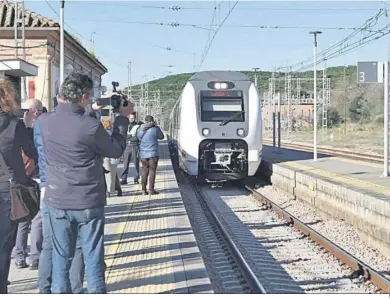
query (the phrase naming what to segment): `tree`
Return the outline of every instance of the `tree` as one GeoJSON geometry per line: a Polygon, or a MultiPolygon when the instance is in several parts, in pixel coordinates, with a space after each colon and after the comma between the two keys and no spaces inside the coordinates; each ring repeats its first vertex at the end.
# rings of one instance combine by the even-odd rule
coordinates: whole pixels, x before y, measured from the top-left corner
{"type": "Polygon", "coordinates": [[[341,118],[340,115],[338,111],[335,107],[329,107],[327,110],[327,117],[328,127],[339,124],[341,122],[341,118]]]}
{"type": "Polygon", "coordinates": [[[367,100],[361,95],[356,97],[351,101],[351,102],[349,106],[349,115],[352,121],[357,122],[367,120],[370,118],[371,112],[369,106],[368,108],[367,100]]]}

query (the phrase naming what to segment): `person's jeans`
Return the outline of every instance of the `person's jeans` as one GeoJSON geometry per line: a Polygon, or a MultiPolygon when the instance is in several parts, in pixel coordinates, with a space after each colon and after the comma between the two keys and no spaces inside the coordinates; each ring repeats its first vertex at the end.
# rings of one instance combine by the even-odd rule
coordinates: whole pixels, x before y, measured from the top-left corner
{"type": "Polygon", "coordinates": [[[11,257],[12,250],[15,244],[17,229],[17,223],[10,219],[11,204],[10,197],[10,192],[0,192],[0,255],[0,294],[7,294],[7,283],[9,272],[10,267],[11,257]]]}
{"type": "Polygon", "coordinates": [[[71,267],[71,260],[75,254],[76,242],[77,236],[79,236],[85,263],[88,289],[88,293],[106,293],[104,254],[104,207],[100,207],[82,210],[64,210],[55,208],[49,206],[49,218],[51,230],[57,233],[52,234],[53,250],[52,293],[71,293],[71,284],[69,276],[69,272],[71,267]]]}
{"type": "Polygon", "coordinates": [[[141,159],[142,167],[142,176],[141,180],[142,188],[143,191],[146,191],[146,187],[148,182],[148,177],[149,179],[149,191],[154,191],[155,189],[155,180],[159,157],[153,157],[151,158],[141,159]]]}
{"type": "MultiPolygon", "coordinates": [[[[39,292],[48,294],[51,293],[52,281],[52,255],[53,253],[52,232],[50,224],[49,211],[49,207],[44,203],[43,199],[45,188],[41,188],[41,211],[43,230],[43,239],[42,250],[40,256],[40,261],[38,271],[38,284],[39,292]]],[[[69,274],[72,293],[77,294],[83,293],[83,286],[85,269],[81,247],[80,239],[78,236],[75,253],[72,261],[69,274]]]]}

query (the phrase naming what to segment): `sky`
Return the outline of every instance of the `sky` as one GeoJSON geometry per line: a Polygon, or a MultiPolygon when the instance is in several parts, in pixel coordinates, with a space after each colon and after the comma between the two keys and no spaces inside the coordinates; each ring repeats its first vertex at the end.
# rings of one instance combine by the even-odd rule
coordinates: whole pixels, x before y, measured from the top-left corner
{"type": "MultiPolygon", "coordinates": [[[[80,38],[88,50],[92,49],[91,35],[93,36],[95,51],[99,59],[108,69],[108,73],[103,76],[103,84],[111,88],[111,81],[118,81],[121,87],[127,86],[128,78],[128,62],[132,61],[132,84],[136,84],[173,74],[203,70],[249,70],[254,67],[271,71],[276,68],[296,64],[313,56],[313,36],[308,33],[312,30],[321,30],[322,34],[318,36],[318,52],[338,42],[354,31],[350,29],[333,29],[359,27],[386,5],[384,1],[349,1],[345,2],[331,1],[324,2],[316,1],[239,1],[233,9],[236,1],[138,1],[91,1],[67,0],[65,6],[65,29],[80,38]],[[208,46],[208,36],[212,37],[218,27],[220,27],[201,66],[202,54],[208,46]],[[273,26],[296,27],[271,29],[247,26],[273,26]],[[181,25],[175,26],[168,25],[176,22],[181,25]],[[181,9],[174,10],[175,5],[181,9]],[[221,25],[226,16],[225,22],[221,25]]],[[[389,58],[389,34],[349,53],[327,61],[327,66],[344,65],[356,65],[358,61],[383,61],[389,58]]],[[[24,7],[59,22],[60,0],[38,1],[26,0],[24,7]]],[[[381,28],[390,22],[387,16],[382,16],[373,28],[381,28]]],[[[360,39],[368,33],[359,33],[355,38],[360,39]]]]}

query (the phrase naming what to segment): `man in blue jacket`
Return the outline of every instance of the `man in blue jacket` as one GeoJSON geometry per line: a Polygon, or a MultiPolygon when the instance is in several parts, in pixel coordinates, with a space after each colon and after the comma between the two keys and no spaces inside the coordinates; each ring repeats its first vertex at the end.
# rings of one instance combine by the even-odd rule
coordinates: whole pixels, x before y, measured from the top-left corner
{"type": "Polygon", "coordinates": [[[159,193],[155,191],[155,180],[159,157],[158,144],[158,140],[164,139],[164,135],[160,128],[156,125],[152,116],[148,115],[145,118],[145,124],[141,125],[137,132],[137,136],[140,141],[139,149],[140,147],[140,155],[142,166],[142,170],[141,181],[143,194],[148,195],[147,188],[148,177],[149,179],[149,192],[151,195],[159,193]]]}
{"type": "Polygon", "coordinates": [[[72,293],[69,275],[72,260],[75,254],[77,236],[79,236],[85,263],[88,289],[88,293],[106,293],[103,237],[104,233],[104,208],[106,201],[102,163],[102,157],[118,158],[123,154],[126,144],[125,138],[121,134],[126,134],[128,128],[120,126],[132,111],[132,104],[119,110],[120,115],[115,119],[113,131],[111,136],[106,132],[101,124],[97,119],[85,116],[85,107],[90,103],[93,87],[93,82],[87,75],[80,73],[74,73],[67,77],[61,86],[60,95],[60,102],[54,112],[43,114],[39,120],[40,133],[42,138],[45,157],[46,187],[44,201],[48,207],[50,227],[52,232],[53,253],[52,258],[52,293],[72,293]]]}

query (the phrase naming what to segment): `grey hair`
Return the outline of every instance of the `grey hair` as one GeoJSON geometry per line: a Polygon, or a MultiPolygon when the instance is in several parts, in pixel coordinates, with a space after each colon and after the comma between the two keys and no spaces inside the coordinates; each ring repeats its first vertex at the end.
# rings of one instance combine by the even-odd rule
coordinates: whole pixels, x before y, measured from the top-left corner
{"type": "Polygon", "coordinates": [[[81,100],[81,96],[86,93],[91,93],[93,88],[93,82],[91,78],[87,75],[81,72],[74,72],[69,75],[64,81],[61,86],[60,91],[61,96],[64,101],[68,101],[74,103],[79,103],[81,100]]]}

